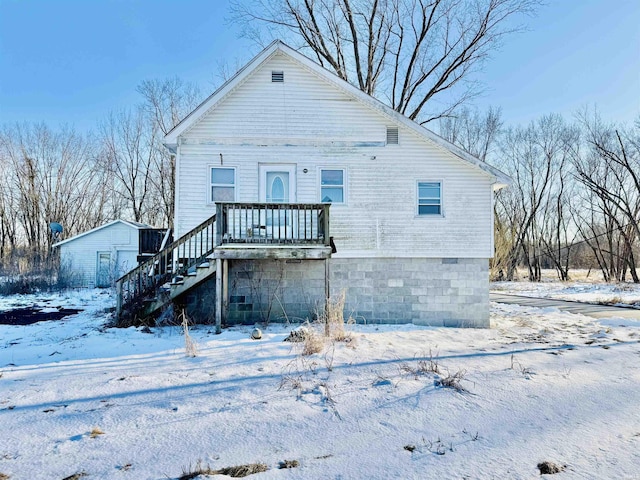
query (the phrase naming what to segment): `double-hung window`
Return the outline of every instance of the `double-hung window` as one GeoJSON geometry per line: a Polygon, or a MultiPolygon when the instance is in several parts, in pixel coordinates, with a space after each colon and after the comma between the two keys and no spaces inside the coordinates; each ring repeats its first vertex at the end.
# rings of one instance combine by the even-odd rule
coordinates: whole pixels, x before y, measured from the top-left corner
{"type": "Polygon", "coordinates": [[[326,203],[340,204],[345,203],[345,169],[320,169],[320,198],[321,202],[326,203]]]}
{"type": "Polygon", "coordinates": [[[235,201],[235,191],[236,185],[235,172],[235,168],[225,167],[211,167],[210,172],[210,202],[231,202],[235,201]]]}
{"type": "Polygon", "coordinates": [[[418,215],[442,215],[442,187],[441,182],[418,182],[418,196],[417,201],[418,211],[418,215]]]}

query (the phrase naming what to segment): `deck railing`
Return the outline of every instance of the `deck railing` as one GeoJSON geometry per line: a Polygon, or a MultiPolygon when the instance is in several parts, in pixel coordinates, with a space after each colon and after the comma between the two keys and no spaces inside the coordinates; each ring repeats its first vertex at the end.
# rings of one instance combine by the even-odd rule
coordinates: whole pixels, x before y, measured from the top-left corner
{"type": "Polygon", "coordinates": [[[270,244],[306,244],[329,245],[329,204],[288,204],[266,203],[217,203],[217,210],[217,235],[219,244],[255,243],[270,244]]]}
{"type": "Polygon", "coordinates": [[[141,300],[144,296],[154,294],[160,286],[171,280],[173,277],[186,274],[192,268],[205,261],[208,255],[212,253],[216,244],[216,215],[214,215],[172,243],[137,267],[120,278],[116,281],[117,297],[117,315],[119,319],[124,306],[132,302],[141,300]]]}
{"type": "Polygon", "coordinates": [[[117,316],[119,320],[125,308],[130,305],[138,305],[144,298],[155,296],[161,286],[177,276],[185,275],[207,259],[216,246],[232,244],[263,244],[272,245],[291,244],[330,245],[329,226],[329,204],[286,204],[264,203],[237,203],[216,203],[217,211],[214,215],[143,263],[117,280],[117,316]]]}

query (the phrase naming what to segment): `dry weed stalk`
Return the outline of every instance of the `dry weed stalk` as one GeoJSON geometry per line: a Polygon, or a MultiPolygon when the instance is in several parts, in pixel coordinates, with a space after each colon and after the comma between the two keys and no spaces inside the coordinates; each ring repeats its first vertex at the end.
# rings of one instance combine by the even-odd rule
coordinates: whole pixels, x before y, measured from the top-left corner
{"type": "Polygon", "coordinates": [[[327,298],[324,315],[319,316],[324,323],[325,329],[325,337],[338,341],[345,341],[348,337],[345,331],[344,324],[344,308],[346,295],[344,289],[341,293],[335,296],[327,298]]]}
{"type": "Polygon", "coordinates": [[[191,337],[189,333],[189,322],[188,317],[183,309],[181,313],[181,324],[183,331],[185,342],[185,348],[186,356],[191,357],[196,357],[198,352],[196,343],[191,337]]]}
{"type": "Polygon", "coordinates": [[[434,380],[434,384],[436,387],[451,388],[460,393],[463,393],[469,391],[464,387],[460,383],[464,378],[466,371],[464,370],[460,370],[453,374],[449,374],[443,378],[437,378],[434,380]]]}
{"type": "Polygon", "coordinates": [[[417,365],[414,367],[409,364],[405,363],[400,365],[400,372],[413,375],[417,378],[418,376],[423,375],[434,374],[439,375],[441,372],[438,361],[438,353],[434,356],[432,351],[430,348],[428,358],[422,359],[417,361],[417,365]]]}
{"type": "Polygon", "coordinates": [[[200,459],[199,459],[194,468],[188,467],[183,469],[183,474],[177,480],[191,480],[203,475],[222,475],[229,476],[233,478],[239,478],[248,476],[253,474],[267,471],[268,467],[266,464],[258,463],[235,466],[214,470],[208,465],[205,467],[200,459]]]}
{"type": "Polygon", "coordinates": [[[324,348],[324,338],[313,329],[311,328],[307,330],[307,331],[304,337],[303,349],[301,353],[303,356],[307,356],[322,352],[324,348]]]}
{"type": "Polygon", "coordinates": [[[81,471],[66,477],[62,479],[65,480],[78,480],[84,477],[88,476],[88,475],[85,471],[81,471]]]}

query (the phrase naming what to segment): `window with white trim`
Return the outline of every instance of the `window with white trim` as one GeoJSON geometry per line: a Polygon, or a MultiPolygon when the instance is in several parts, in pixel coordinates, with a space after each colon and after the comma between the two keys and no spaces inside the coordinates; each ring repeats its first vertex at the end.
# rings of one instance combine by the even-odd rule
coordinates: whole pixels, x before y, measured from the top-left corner
{"type": "Polygon", "coordinates": [[[442,215],[442,187],[441,182],[418,182],[418,193],[417,197],[418,215],[442,215]]]}
{"type": "Polygon", "coordinates": [[[345,169],[320,169],[320,202],[327,203],[340,204],[345,203],[345,169]]]}
{"type": "Polygon", "coordinates": [[[235,168],[225,167],[211,167],[210,172],[210,202],[231,202],[235,201],[235,168]]]}

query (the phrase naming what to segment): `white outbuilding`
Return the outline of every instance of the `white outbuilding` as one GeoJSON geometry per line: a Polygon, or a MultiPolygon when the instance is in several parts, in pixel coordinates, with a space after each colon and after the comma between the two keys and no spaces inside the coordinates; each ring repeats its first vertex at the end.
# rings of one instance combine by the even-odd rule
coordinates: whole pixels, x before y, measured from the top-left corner
{"type": "Polygon", "coordinates": [[[159,230],[145,224],[118,219],[98,227],[52,245],[60,250],[60,267],[62,271],[69,275],[72,285],[80,287],[106,287],[113,286],[116,279],[137,266],[141,243],[140,238],[143,232],[159,230]]]}

